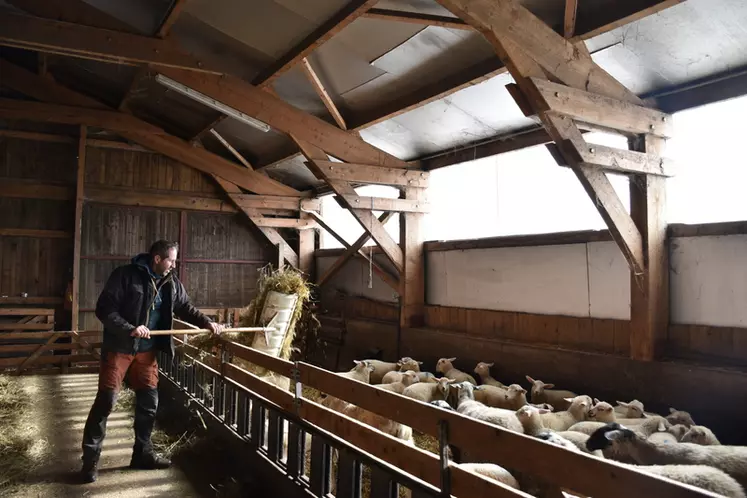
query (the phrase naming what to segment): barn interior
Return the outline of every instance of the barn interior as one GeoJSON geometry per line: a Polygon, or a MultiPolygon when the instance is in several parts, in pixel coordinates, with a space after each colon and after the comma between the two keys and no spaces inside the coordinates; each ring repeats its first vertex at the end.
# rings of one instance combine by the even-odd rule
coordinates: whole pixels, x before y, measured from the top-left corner
{"type": "MultiPolygon", "coordinates": [[[[739,0],[257,0],[0,0],[0,369],[7,384],[20,383],[27,408],[76,416],[40,426],[36,439],[49,436],[53,454],[66,462],[60,469],[7,479],[0,455],[0,486],[21,496],[83,496],[87,489],[60,477],[79,465],[80,435],[96,389],[104,335],[96,302],[111,273],[161,238],[179,243],[176,273],[196,308],[226,326],[271,327],[266,319],[244,324],[242,312],[263,293],[263,274],[297,272],[310,292],[291,352],[271,354],[225,337],[201,351],[184,331],[174,337],[176,357],[159,357],[163,411],[185,413],[236,457],[222,463],[252,467],[251,485],[232,491],[205,474],[197,485],[186,483],[199,466],[182,459],[188,472],[159,475],[152,483],[122,472],[104,473],[92,489],[95,496],[135,496],[251,496],[246,487],[262,488],[262,496],[559,496],[713,496],[712,491],[553,444],[337,375],[367,358],[393,363],[408,356],[436,375],[442,357],[473,377],[476,363],[489,362],[493,378],[531,390],[527,376],[605,402],[640,400],[652,414],[684,409],[728,446],[747,445],[747,220],[747,202],[741,190],[740,116],[747,110],[747,4],[739,0]],[[310,397],[307,387],[410,427],[432,445],[411,444],[310,397]],[[461,466],[468,461],[495,464],[548,485],[521,490],[461,466]],[[269,382],[267,370],[292,383],[269,382]]],[[[129,443],[111,450],[113,466],[129,458],[129,443]]],[[[131,437],[126,415],[121,438],[131,437]]]]}

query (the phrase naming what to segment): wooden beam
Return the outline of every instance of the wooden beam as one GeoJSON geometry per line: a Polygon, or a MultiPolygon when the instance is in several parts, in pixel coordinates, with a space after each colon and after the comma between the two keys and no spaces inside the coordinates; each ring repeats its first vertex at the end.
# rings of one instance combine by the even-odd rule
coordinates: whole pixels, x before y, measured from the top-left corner
{"type": "Polygon", "coordinates": [[[270,125],[277,130],[308,142],[336,157],[347,162],[354,162],[391,167],[407,168],[407,163],[378,149],[359,138],[335,126],[296,108],[276,97],[230,75],[220,76],[169,68],[165,68],[159,71],[166,76],[176,81],[270,125]]]}
{"type": "Polygon", "coordinates": [[[280,233],[275,228],[265,227],[260,227],[255,224],[255,220],[261,216],[260,211],[255,208],[243,207],[238,204],[236,197],[242,195],[241,189],[236,185],[214,175],[213,177],[215,181],[239,210],[246,216],[250,223],[256,227],[267,239],[273,246],[282,248],[285,260],[291,265],[297,268],[299,267],[299,257],[287,243],[280,233]]]}
{"type": "Polygon", "coordinates": [[[407,187],[428,187],[429,173],[423,171],[411,170],[405,170],[398,168],[373,167],[364,164],[344,163],[320,160],[315,162],[316,166],[329,178],[336,180],[342,180],[352,182],[407,187]]]}
{"type": "MultiPolygon", "coordinates": [[[[193,147],[183,140],[166,134],[161,130],[158,134],[138,132],[120,132],[123,137],[208,174],[214,174],[258,194],[273,195],[299,196],[300,192],[259,173],[247,170],[204,149],[193,147]]],[[[3,76],[3,84],[17,91],[45,102],[90,108],[85,110],[75,109],[75,113],[87,114],[89,110],[98,110],[102,112],[108,109],[105,105],[91,98],[73,91],[48,79],[41,77],[0,58],[0,72],[3,76]]],[[[141,123],[145,127],[149,129],[154,127],[132,116],[121,113],[125,122],[133,125],[141,123]]]]}
{"type": "Polygon", "coordinates": [[[90,147],[113,149],[149,153],[157,153],[156,151],[137,145],[112,140],[92,139],[88,139],[87,144],[90,147]]]}
{"type": "Polygon", "coordinates": [[[75,2],[50,2],[46,0],[5,0],[10,4],[35,16],[80,25],[130,33],[136,32],[134,27],[102,11],[83,1],[75,2]]]}
{"type": "Polygon", "coordinates": [[[327,91],[320,79],[313,68],[309,60],[306,57],[301,60],[301,66],[315,91],[335,121],[342,130],[347,130],[347,125],[339,110],[327,91]]]}
{"type": "Polygon", "coordinates": [[[2,129],[0,132],[0,137],[14,138],[18,139],[56,143],[68,143],[70,144],[78,142],[75,138],[66,136],[44,133],[15,130],[2,129]]]}
{"type": "Polygon", "coordinates": [[[300,211],[304,209],[317,210],[321,209],[321,199],[301,199],[297,197],[279,196],[264,196],[248,194],[232,194],[232,200],[239,208],[262,209],[276,209],[283,210],[300,211]]]}
{"type": "MultiPolygon", "coordinates": [[[[424,217],[422,213],[416,212],[407,212],[400,215],[400,244],[404,257],[404,266],[400,280],[400,327],[410,328],[423,326],[425,318],[425,267],[424,244],[424,217]]],[[[404,192],[405,200],[412,202],[420,202],[424,200],[427,190],[418,188],[406,188],[404,192]]]]}
{"type": "Polygon", "coordinates": [[[269,217],[263,216],[261,217],[254,217],[252,219],[256,226],[260,227],[281,228],[290,228],[300,230],[304,230],[318,228],[318,225],[314,220],[273,217],[269,217]]]}
{"type": "MultiPolygon", "coordinates": [[[[346,249],[346,253],[341,256],[341,258],[350,253],[350,258],[354,255],[359,257],[367,263],[371,265],[373,272],[375,273],[394,290],[399,292],[399,279],[392,275],[377,262],[368,254],[364,251],[363,246],[370,236],[366,233],[358,239],[354,245],[350,244],[331,227],[318,212],[309,211],[308,214],[317,221],[317,223],[338,241],[346,249]],[[357,246],[357,250],[353,248],[357,246]]],[[[338,259],[316,283],[320,287],[331,279],[334,274],[338,272],[345,262],[338,259]]],[[[378,219],[382,224],[390,218],[382,214],[378,219]]]]}
{"type": "Polygon", "coordinates": [[[82,225],[83,212],[85,193],[84,194],[85,178],[86,150],[87,128],[84,126],[80,126],[80,131],[77,161],[76,190],[76,197],[74,227],[73,262],[72,279],[72,313],[71,329],[75,331],[79,330],[80,279],[80,272],[82,225]]]}
{"type": "Polygon", "coordinates": [[[568,86],[582,89],[639,105],[643,102],[633,93],[594,63],[588,55],[577,49],[572,41],[566,40],[515,0],[436,0],[442,5],[479,30],[496,49],[500,55],[504,48],[505,41],[510,41],[518,46],[547,72],[568,86]]]}
{"type": "Polygon", "coordinates": [[[636,134],[651,134],[666,138],[673,137],[673,120],[671,115],[660,111],[633,104],[542,79],[532,78],[532,82],[546,104],[548,109],[566,115],[581,122],[596,125],[614,130],[618,130],[636,134]]]}
{"type": "Polygon", "coordinates": [[[344,7],[276,61],[263,71],[251,83],[261,88],[271,84],[280,76],[296,64],[309,55],[317,48],[326,42],[358,18],[379,1],[377,0],[350,0],[344,7]]]}
{"type": "Polygon", "coordinates": [[[171,28],[178,18],[186,4],[188,0],[173,0],[166,16],[162,22],[156,34],[157,38],[167,38],[171,28]]]}
{"type": "Polygon", "coordinates": [[[565,4],[564,23],[564,37],[568,39],[573,37],[575,33],[576,27],[577,10],[578,4],[578,0],[566,0],[565,4]]]}
{"type": "Polygon", "coordinates": [[[147,66],[142,66],[136,70],[135,74],[132,79],[128,88],[117,107],[119,111],[124,111],[128,109],[129,103],[136,91],[138,86],[142,80],[148,76],[149,72],[147,66]]]}
{"type": "Polygon", "coordinates": [[[0,316],[54,316],[55,310],[52,308],[0,308],[0,316]]]}
{"type": "MultiPolygon", "coordinates": [[[[665,178],[649,175],[637,175],[630,180],[631,217],[642,235],[645,266],[643,274],[631,273],[631,305],[630,350],[632,359],[646,361],[654,360],[666,340],[669,317],[669,277],[668,250],[666,242],[667,227],[666,218],[666,191],[665,178]]],[[[664,146],[664,139],[647,134],[642,142],[632,146],[642,152],[662,154],[664,146]]]]}
{"type": "Polygon", "coordinates": [[[49,122],[65,124],[86,125],[104,128],[121,133],[144,133],[161,135],[165,134],[164,130],[126,114],[113,111],[74,107],[72,106],[8,99],[0,99],[0,114],[4,119],[33,121],[38,122],[49,122]]]}
{"type": "MultiPolygon", "coordinates": [[[[299,270],[305,274],[310,282],[314,280],[315,270],[314,266],[315,261],[314,257],[315,241],[317,232],[314,230],[302,230],[298,232],[299,238],[299,247],[298,251],[299,261],[299,270]]],[[[302,219],[309,219],[308,215],[305,213],[301,213],[302,219]]]]}
{"type": "Polygon", "coordinates": [[[6,12],[0,19],[0,45],[10,46],[49,53],[53,53],[113,63],[134,65],[149,64],[159,67],[176,67],[200,72],[209,71],[203,63],[180,49],[171,41],[81,25],[6,12]]]}
{"type": "Polygon", "coordinates": [[[137,191],[126,189],[98,186],[87,186],[85,192],[85,199],[89,202],[104,204],[131,206],[153,207],[167,209],[189,210],[234,213],[239,211],[232,204],[221,199],[216,198],[200,197],[175,193],[171,194],[137,191]]]}
{"type": "Polygon", "coordinates": [[[552,139],[544,128],[533,128],[506,135],[500,135],[494,138],[465,146],[459,149],[452,149],[434,156],[430,156],[417,160],[423,170],[430,171],[483,158],[490,157],[534,146],[550,143],[552,139]]]}
{"type": "Polygon", "coordinates": [[[465,30],[474,30],[471,26],[458,18],[446,16],[434,15],[388,9],[372,8],[365,13],[362,17],[382,20],[417,24],[427,26],[436,26],[445,28],[465,30]]]}
{"type": "MultiPolygon", "coordinates": [[[[403,262],[403,255],[401,249],[374,215],[370,208],[365,209],[362,203],[355,201],[358,196],[354,189],[349,183],[325,178],[323,172],[313,167],[312,169],[316,169],[315,173],[324,179],[343,200],[353,216],[365,230],[371,234],[372,238],[382,249],[388,258],[394,265],[398,272],[402,272],[403,262]],[[347,202],[352,199],[353,205],[347,202]],[[359,209],[355,204],[361,205],[359,209]]],[[[312,166],[316,160],[328,161],[329,159],[325,152],[312,144],[292,135],[290,137],[296,142],[304,155],[310,162],[312,166]]]]}
{"type": "Polygon", "coordinates": [[[587,166],[596,166],[606,171],[620,173],[636,173],[667,177],[674,175],[673,161],[662,158],[655,154],[625,150],[594,144],[584,143],[577,149],[581,162],[587,166]]]}
{"type": "Polygon", "coordinates": [[[380,198],[364,196],[359,196],[354,193],[340,195],[345,204],[350,206],[354,209],[366,209],[378,211],[413,212],[422,213],[426,213],[430,211],[430,205],[426,200],[416,199],[400,199],[380,198]]]}
{"type": "MultiPolygon", "coordinates": [[[[16,374],[19,374],[26,368],[33,365],[37,360],[40,355],[45,351],[49,349],[49,346],[53,344],[62,334],[60,333],[55,333],[47,340],[45,344],[39,345],[34,352],[20,363],[17,368],[16,374]]],[[[77,323],[77,320],[74,321],[77,323]]]]}
{"type": "Polygon", "coordinates": [[[43,238],[68,238],[72,237],[72,233],[70,232],[59,230],[49,230],[27,229],[5,228],[0,228],[0,236],[11,237],[20,237],[43,238]]]}
{"type": "Polygon", "coordinates": [[[40,199],[59,200],[70,200],[76,198],[72,188],[66,186],[17,181],[9,179],[3,179],[0,183],[0,197],[40,199]]]}
{"type": "Polygon", "coordinates": [[[210,132],[234,157],[246,167],[251,170],[254,170],[253,166],[238,151],[221,135],[215,130],[211,128],[210,132]]]}

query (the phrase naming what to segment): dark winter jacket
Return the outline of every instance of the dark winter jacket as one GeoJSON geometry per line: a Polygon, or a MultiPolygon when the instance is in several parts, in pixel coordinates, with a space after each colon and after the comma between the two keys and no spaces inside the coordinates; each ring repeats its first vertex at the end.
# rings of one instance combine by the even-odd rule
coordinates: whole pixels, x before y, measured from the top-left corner
{"type": "MultiPolygon", "coordinates": [[[[147,254],[140,254],[132,259],[131,264],[116,268],[110,276],[97,301],[96,315],[103,324],[104,328],[102,352],[114,352],[134,354],[138,352],[141,340],[130,335],[138,325],[147,325],[156,295],[156,288],[160,290],[161,303],[158,329],[172,329],[173,318],[176,317],[201,328],[207,328],[212,321],[192,305],[184,287],[172,272],[160,279],[157,284],[148,267],[140,264],[147,254]]],[[[153,337],[153,348],[173,356],[174,348],[170,335],[153,337]]]]}

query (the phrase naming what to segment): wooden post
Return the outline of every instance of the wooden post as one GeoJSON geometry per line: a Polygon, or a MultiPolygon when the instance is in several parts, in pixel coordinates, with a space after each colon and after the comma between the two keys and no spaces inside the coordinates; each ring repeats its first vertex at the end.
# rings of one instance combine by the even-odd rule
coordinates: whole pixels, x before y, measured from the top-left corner
{"type": "MultiPolygon", "coordinates": [[[[315,235],[316,229],[308,229],[304,230],[298,230],[299,240],[298,256],[299,258],[299,270],[306,274],[309,281],[314,281],[314,255],[315,235]]],[[[307,219],[311,217],[307,214],[301,213],[301,219],[307,219]]]]}
{"type": "Polygon", "coordinates": [[[187,211],[182,210],[180,214],[179,239],[178,244],[179,242],[179,279],[185,287],[186,286],[187,278],[187,265],[186,260],[187,256],[186,251],[186,238],[187,216],[187,211]]]}
{"type": "Polygon", "coordinates": [[[285,249],[285,243],[281,241],[276,244],[276,251],[275,264],[277,269],[279,270],[283,268],[285,259],[284,257],[285,249]]]}
{"type": "MultiPolygon", "coordinates": [[[[666,200],[665,177],[650,175],[636,175],[631,177],[630,186],[631,216],[642,236],[645,266],[645,271],[639,275],[631,273],[631,314],[630,347],[632,359],[648,361],[655,359],[659,347],[666,339],[669,316],[669,281],[668,248],[666,242],[667,225],[665,216],[666,200]]],[[[631,145],[634,150],[659,154],[663,153],[664,139],[650,135],[646,135],[631,145]]]]}
{"type": "MultiPolygon", "coordinates": [[[[400,215],[400,242],[404,259],[403,269],[400,279],[400,327],[418,327],[423,325],[425,308],[425,285],[424,236],[423,229],[424,213],[407,212],[400,215]]],[[[405,188],[404,194],[406,199],[425,201],[426,188],[405,188]]]]}
{"type": "Polygon", "coordinates": [[[76,196],[74,230],[73,267],[72,292],[72,308],[71,327],[73,331],[79,330],[79,299],[81,247],[82,217],[83,212],[85,172],[87,127],[81,126],[79,140],[77,162],[76,196]]]}

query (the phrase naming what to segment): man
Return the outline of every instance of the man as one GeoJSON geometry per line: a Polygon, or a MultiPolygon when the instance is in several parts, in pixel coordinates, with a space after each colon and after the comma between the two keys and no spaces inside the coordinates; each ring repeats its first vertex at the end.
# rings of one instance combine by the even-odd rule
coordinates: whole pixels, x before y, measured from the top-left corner
{"type": "Polygon", "coordinates": [[[113,271],[99,297],[95,314],[104,325],[103,342],[97,395],[86,421],[82,443],[83,455],[82,478],[84,482],[96,481],[98,461],[106,431],[107,419],[113,407],[125,376],[136,395],[135,419],[134,423],[135,441],[130,467],[137,469],[168,468],[170,461],[155,454],[151,440],[158,402],[158,367],[156,359],[157,351],[171,356],[175,353],[171,335],[151,336],[149,331],[171,329],[174,316],[217,334],[222,333],[223,327],[213,322],[192,305],[182,284],[171,271],[177,262],[178,243],[159,240],[152,245],[149,252],[135,256],[130,264],[119,267],[113,271]]]}

